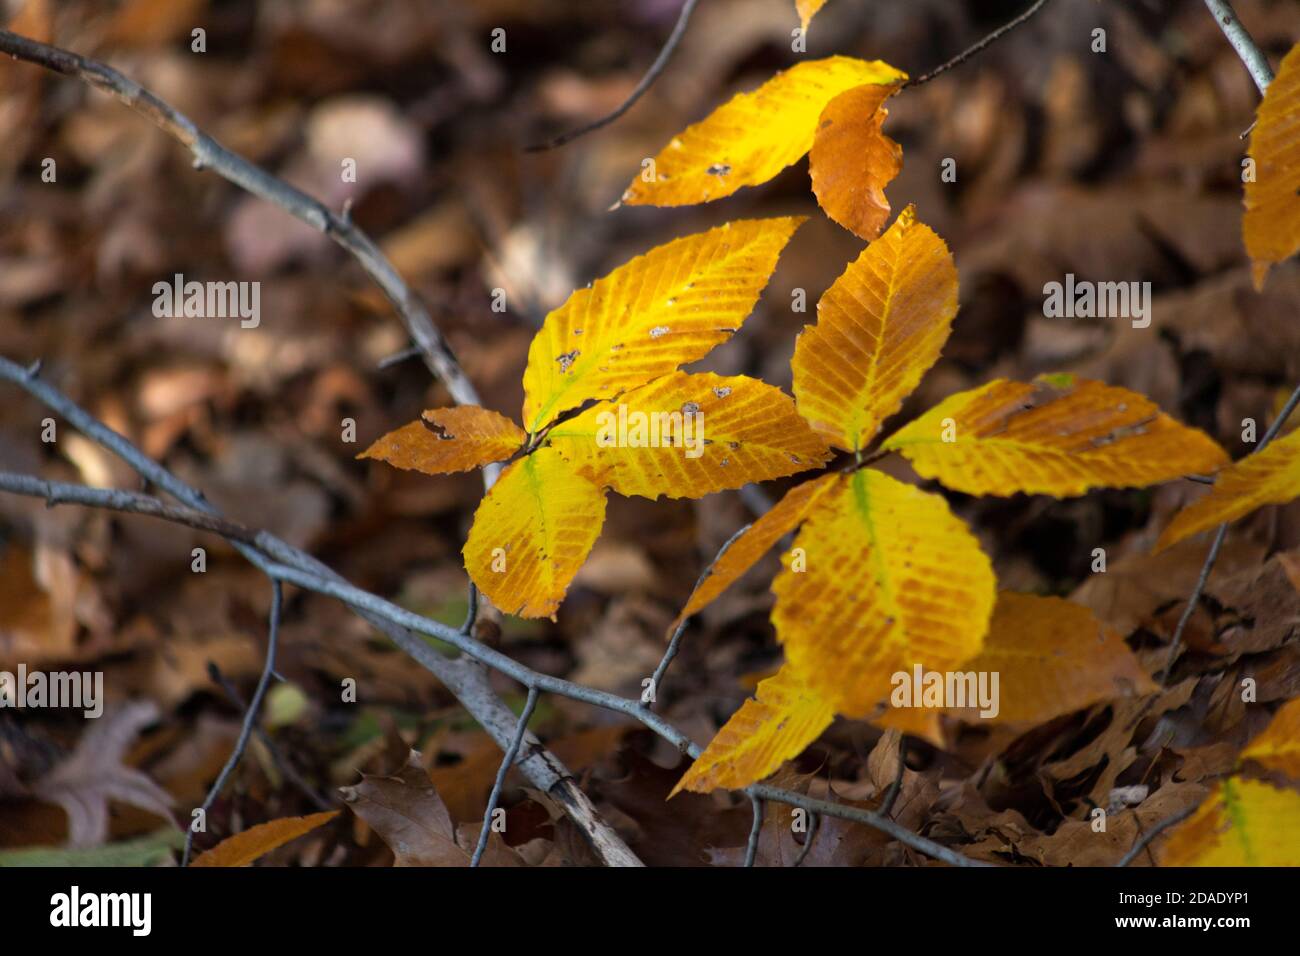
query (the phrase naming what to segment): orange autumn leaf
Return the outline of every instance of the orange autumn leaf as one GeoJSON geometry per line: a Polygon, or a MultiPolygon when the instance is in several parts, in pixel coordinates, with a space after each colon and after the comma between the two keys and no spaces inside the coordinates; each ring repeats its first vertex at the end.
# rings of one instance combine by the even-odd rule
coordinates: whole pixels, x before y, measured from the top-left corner
{"type": "Polygon", "coordinates": [[[862,85],[838,94],[822,110],[809,158],[809,168],[813,191],[821,207],[831,219],[863,239],[875,240],[888,221],[890,206],[883,189],[902,169],[902,148],[882,133],[882,125],[888,114],[883,102],[900,88],[901,82],[884,85],[862,85]]]}
{"type": "Polygon", "coordinates": [[[747,700],[720,730],[671,791],[670,797],[683,790],[705,793],[717,788],[740,789],[768,776],[788,760],[802,752],[834,720],[834,711],[828,704],[808,689],[788,665],[758,685],[755,698],[747,700]]]}
{"type": "Polygon", "coordinates": [[[220,843],[196,857],[190,864],[194,867],[239,867],[247,865],[264,855],[321,826],[338,816],[340,811],[327,811],[306,816],[286,817],[273,820],[260,824],[227,838],[220,843]]]}
{"type": "Polygon", "coordinates": [[[626,189],[622,201],[630,205],[676,206],[705,202],[730,195],[743,187],[764,183],[801,158],[812,147],[822,109],[840,93],[864,85],[892,85],[905,80],[907,75],[882,62],[834,56],[823,59],[802,62],[774,76],[753,92],[741,93],[674,138],[626,189]]]}
{"type": "Polygon", "coordinates": [[[1245,246],[1253,262],[1252,273],[1256,289],[1261,289],[1271,266],[1290,258],[1300,247],[1300,129],[1295,118],[1300,114],[1300,43],[1286,54],[1274,79],[1269,85],[1257,110],[1256,121],[1251,133],[1249,155],[1254,164],[1254,176],[1246,181],[1244,187],[1245,212],[1242,223],[1245,246]]]}
{"type": "Polygon", "coordinates": [[[1300,430],[1273,441],[1265,448],[1230,465],[1220,472],[1210,492],[1179,512],[1157,541],[1156,551],[1162,550],[1186,538],[1212,527],[1238,519],[1260,507],[1270,504],[1284,504],[1300,496],[1300,430]]]}
{"type": "Polygon", "coordinates": [[[381,437],[357,457],[381,460],[396,467],[431,474],[443,474],[470,470],[509,458],[523,446],[527,437],[517,425],[496,412],[476,406],[461,406],[424,411],[421,421],[415,421],[381,437]]]}
{"type": "Polygon", "coordinates": [[[554,449],[542,448],[507,467],[480,504],[463,550],[466,568],[476,585],[504,612],[524,617],[553,617],[569,585],[595,543],[604,521],[606,502],[604,489],[578,474],[554,449]]]}
{"type": "Polygon", "coordinates": [[[547,442],[593,481],[626,496],[692,498],[750,483],[782,477],[822,464],[830,454],[825,444],[796,413],[793,400],[776,388],[748,377],[676,372],[622,395],[616,406],[603,402],[550,430],[547,442]]]}
{"type": "Polygon", "coordinates": [[[819,299],[817,322],[801,331],[792,361],[793,387],[800,414],[837,446],[853,452],[866,447],[939,357],[957,311],[958,278],[952,257],[942,239],[916,219],[912,207],[907,207],[890,229],[860,255],[819,299]]]}
{"type": "Polygon", "coordinates": [[[838,476],[837,487],[824,493],[811,510],[772,587],[776,597],[772,619],[789,664],[811,691],[848,717],[870,716],[889,696],[893,675],[919,664],[928,670],[948,671],[980,650],[994,604],[996,586],[991,564],[964,523],[952,513],[943,499],[869,468],[838,476]]]}
{"type": "Polygon", "coordinates": [[[1199,472],[1213,472],[1228,461],[1225,452],[1203,432],[1174,421],[1143,395],[1121,388],[1064,375],[1039,377],[1033,384],[998,380],[948,398],[884,441],[882,448],[901,452],[919,473],[959,492],[977,495],[1045,494],[1060,497],[1082,494],[1094,487],[1139,487],[1199,472]]]}
{"type": "Polygon", "coordinates": [[[522,418],[528,431],[535,434],[561,414],[592,399],[609,399],[700,358],[734,334],[748,317],[773,271],[782,250],[804,217],[784,217],[734,222],[669,242],[633,259],[587,287],[574,292],[561,307],[550,313],[531,344],[523,380],[525,395],[522,418]]]}

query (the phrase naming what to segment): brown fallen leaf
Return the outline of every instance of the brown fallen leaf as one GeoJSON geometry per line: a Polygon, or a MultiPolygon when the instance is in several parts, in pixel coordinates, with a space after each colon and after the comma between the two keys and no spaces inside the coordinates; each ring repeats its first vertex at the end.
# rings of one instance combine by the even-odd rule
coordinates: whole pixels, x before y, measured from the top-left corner
{"type": "Polygon", "coordinates": [[[447,809],[421,764],[418,753],[412,751],[405,767],[392,776],[364,775],[361,784],[340,789],[343,798],[354,812],[373,828],[394,853],[396,866],[464,867],[469,865],[471,853],[457,843],[454,824],[447,809]]]}

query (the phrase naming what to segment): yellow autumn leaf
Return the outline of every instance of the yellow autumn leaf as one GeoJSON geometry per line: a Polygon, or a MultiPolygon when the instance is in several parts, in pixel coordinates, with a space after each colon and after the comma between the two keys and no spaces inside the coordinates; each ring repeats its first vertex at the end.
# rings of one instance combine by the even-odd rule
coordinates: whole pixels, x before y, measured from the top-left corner
{"type": "Polygon", "coordinates": [[[1251,779],[1232,777],[1220,782],[1191,817],[1176,827],[1158,855],[1162,866],[1300,866],[1300,793],[1251,779]]]}
{"type": "Polygon", "coordinates": [[[579,472],[625,496],[696,498],[717,491],[785,476],[822,464],[830,455],[824,443],[796,413],[793,400],[776,388],[750,377],[675,372],[622,395],[617,404],[601,403],[552,429],[547,436],[550,445],[575,464],[579,472]]]}
{"type": "Polygon", "coordinates": [[[773,271],[781,251],[805,217],[785,217],[734,222],[669,242],[629,261],[587,288],[575,291],[561,307],[549,314],[530,347],[524,378],[523,420],[529,432],[536,433],[562,413],[593,399],[607,399],[666,374],[701,357],[731,336],[748,317],[773,271]]]}
{"type": "Polygon", "coordinates": [[[900,88],[900,83],[885,85],[862,85],[841,93],[829,102],[822,111],[809,157],[809,168],[813,191],[821,207],[832,220],[865,240],[876,239],[888,220],[890,206],[883,188],[898,175],[902,167],[902,148],[882,133],[882,125],[888,114],[883,102],[900,88]]]}
{"type": "Polygon", "coordinates": [[[720,730],[675,786],[669,797],[683,790],[705,793],[717,788],[740,789],[771,774],[787,760],[796,756],[818,737],[834,719],[834,709],[807,688],[788,665],[758,685],[755,698],[747,700],[720,730]]]}
{"type": "Polygon", "coordinates": [[[1160,551],[1190,536],[1220,524],[1233,521],[1265,505],[1286,503],[1300,496],[1300,430],[1270,442],[1267,447],[1228,466],[1219,473],[1210,492],[1179,512],[1157,541],[1156,551],[1160,551]]]}
{"type": "Polygon", "coordinates": [[[1240,761],[1252,760],[1271,770],[1278,770],[1293,780],[1300,781],[1300,698],[1287,703],[1278,710],[1265,730],[1254,738],[1240,754],[1240,761]]]}
{"type": "Polygon", "coordinates": [[[776,75],[753,92],[741,93],[672,140],[626,189],[622,202],[632,205],[676,206],[705,202],[733,194],[740,188],[766,182],[807,153],[812,146],[820,116],[826,104],[842,92],[866,84],[895,84],[905,80],[907,75],[881,61],[865,61],[840,55],[801,63],[776,75]]]}
{"type": "Polygon", "coordinates": [[[1140,487],[1189,474],[1211,472],[1227,462],[1227,456],[1217,444],[1200,430],[1183,425],[1163,413],[1146,397],[1125,389],[1063,375],[1041,377],[1031,384],[997,380],[979,388],[953,395],[888,438],[881,448],[900,451],[923,477],[937,479],[953,490],[975,495],[1045,494],[1060,497],[1082,494],[1094,487],[1140,487]]]}
{"type": "Polygon", "coordinates": [[[524,617],[551,617],[555,613],[569,585],[597,539],[604,520],[606,502],[604,489],[574,472],[572,466],[554,449],[541,448],[507,467],[480,504],[463,550],[466,569],[480,590],[502,611],[524,617]]]}
{"type": "Polygon", "coordinates": [[[684,621],[703,609],[762,558],[778,540],[801,524],[810,511],[828,489],[838,489],[840,476],[834,473],[822,475],[793,488],[775,505],[738,536],[715,562],[708,575],[698,584],[669,630],[671,634],[684,621]]]}
{"type": "Polygon", "coordinates": [[[1300,247],[1300,125],[1300,43],[1287,54],[1258,107],[1250,142],[1249,155],[1254,163],[1254,178],[1246,181],[1244,187],[1245,211],[1242,224],[1245,246],[1253,262],[1252,272],[1256,289],[1261,289],[1271,266],[1292,257],[1300,247]]]}
{"type": "Polygon", "coordinates": [[[340,811],[328,811],[305,816],[280,818],[260,824],[227,838],[215,846],[196,857],[190,864],[194,867],[239,867],[247,865],[275,849],[325,824],[337,816],[340,811]]]}
{"type": "Polygon", "coordinates": [[[806,33],[810,22],[825,4],[826,0],[795,0],[796,9],[801,21],[802,28],[806,33]]]}
{"type": "Polygon", "coordinates": [[[952,257],[942,239],[916,219],[910,206],[878,241],[871,243],[822,296],[818,304],[818,319],[800,333],[792,362],[793,386],[799,413],[837,446],[854,452],[869,445],[885,419],[896,412],[939,356],[958,308],[958,277],[952,257]]]}
{"type": "Polygon", "coordinates": [[[1153,693],[1159,689],[1121,637],[1094,617],[1092,610],[1064,599],[1001,591],[998,597],[982,651],[959,667],[962,672],[998,674],[997,714],[971,716],[973,722],[984,719],[1012,722],[1039,723],[1103,700],[1153,693]]]}
{"type": "Polygon", "coordinates": [[[527,437],[517,425],[496,412],[476,406],[461,406],[424,411],[421,419],[380,437],[357,458],[381,460],[396,467],[431,474],[444,474],[469,470],[509,458],[524,445],[527,437]]]}
{"type": "Polygon", "coordinates": [[[867,717],[889,696],[893,675],[919,664],[926,670],[947,671],[979,652],[995,601],[996,585],[991,565],[966,525],[952,513],[943,499],[869,468],[839,476],[838,487],[825,492],[810,512],[773,585],[776,601],[772,618],[789,664],[810,689],[848,717],[867,717]]]}

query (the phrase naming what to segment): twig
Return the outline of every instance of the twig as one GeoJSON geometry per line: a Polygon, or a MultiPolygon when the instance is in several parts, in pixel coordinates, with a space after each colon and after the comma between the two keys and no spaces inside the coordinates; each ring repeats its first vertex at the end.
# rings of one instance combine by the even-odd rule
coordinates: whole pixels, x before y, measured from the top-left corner
{"type": "Polygon", "coordinates": [[[626,113],[650,88],[663,72],[685,33],[688,23],[699,0],[686,0],[672,31],[657,57],[627,99],[612,112],[590,123],[560,135],[546,142],[525,147],[527,152],[540,152],[559,147],[610,124],[626,113]]]}
{"type": "Polygon", "coordinates": [[[1154,838],[1167,829],[1191,816],[1196,811],[1197,806],[1193,805],[1158,823],[1140,837],[1134,845],[1115,866],[1122,868],[1128,866],[1154,838]]]}
{"type": "MultiPolygon", "coordinates": [[[[107,427],[62,393],[39,378],[40,362],[26,368],[0,356],[0,379],[12,381],[131,467],[146,481],[194,509],[219,518],[215,508],[197,491],[139,450],[123,436],[107,427]]],[[[384,633],[405,653],[436,676],[504,750],[513,735],[515,716],[493,691],[482,668],[471,660],[453,660],[436,651],[421,638],[381,616],[360,615],[384,633]]],[[[607,865],[638,866],[643,864],[603,819],[563,764],[532,738],[529,757],[520,763],[520,769],[536,787],[553,797],[607,865]]],[[[322,578],[342,582],[342,578],[322,563],[267,532],[259,530],[255,537],[257,547],[231,538],[235,550],[265,573],[278,561],[322,578]]],[[[78,502],[103,507],[118,500],[110,489],[84,489],[88,499],[78,502]],[[99,495],[104,504],[89,500],[99,495]]],[[[46,498],[43,488],[20,492],[46,498]]],[[[159,507],[151,506],[148,513],[165,518],[159,507]]],[[[444,628],[449,634],[466,641],[458,632],[444,628]]]]}
{"type": "Polygon", "coordinates": [[[493,815],[507,775],[517,756],[530,719],[535,709],[538,699],[538,691],[535,687],[529,689],[527,700],[519,718],[517,728],[510,744],[506,750],[488,799],[477,845],[471,860],[471,867],[477,867],[480,863],[490,835],[493,815]]]}
{"type": "Polygon", "coordinates": [[[44,499],[48,508],[63,504],[80,504],[108,510],[150,516],[202,530],[216,533],[233,542],[255,543],[257,532],[242,525],[193,509],[168,505],[156,498],[127,490],[90,488],[84,485],[42,479],[32,476],[0,471],[0,490],[44,499]]]}
{"type": "MultiPolygon", "coordinates": [[[[671,637],[666,651],[651,677],[651,687],[657,700],[663,678],[668,668],[678,654],[685,629],[691,618],[684,618],[678,625],[671,637]]],[[[744,525],[728,539],[701,573],[695,585],[696,591],[709,576],[718,562],[738,538],[748,530],[751,525],[744,525]]],[[[653,700],[642,705],[650,708],[654,702],[653,700]]]]}
{"type": "Polygon", "coordinates": [[[1242,61],[1262,96],[1273,79],[1273,74],[1265,56],[1241,23],[1228,0],[1205,0],[1206,5],[1214,17],[1228,41],[1242,61]]]}
{"type": "MultiPolygon", "coordinates": [[[[226,763],[208,793],[202,805],[205,824],[207,813],[219,795],[226,782],[242,758],[255,725],[264,698],[274,671],[282,603],[282,587],[279,581],[272,577],[272,600],[269,618],[268,642],[263,669],[253,696],[246,711],[236,744],[226,763]]],[[[186,837],[181,866],[188,867],[195,832],[192,825],[186,828],[186,837]]]]}
{"type": "Polygon", "coordinates": [[[479,609],[479,593],[474,581],[470,580],[468,587],[467,610],[466,618],[460,630],[462,634],[469,636],[473,635],[473,630],[477,621],[479,609]]]}
{"type": "MultiPolygon", "coordinates": [[[[330,810],[335,805],[318,793],[303,777],[294,766],[282,753],[272,738],[262,727],[258,726],[254,731],[260,741],[267,750],[277,769],[307,797],[321,811],[330,810]]],[[[234,685],[222,672],[214,661],[208,660],[207,668],[210,679],[221,688],[232,704],[242,712],[248,707],[234,685]]]]}
{"type": "MultiPolygon", "coordinates": [[[[1219,525],[1193,591],[1178,621],[1170,646],[1162,676],[1161,687],[1167,686],[1184,632],[1197,606],[1224,543],[1228,526],[1226,522],[1219,525]]],[[[1297,386],[1270,427],[1250,454],[1258,454],[1275,438],[1291,414],[1300,402],[1300,386],[1297,386]]]]}
{"type": "Polygon", "coordinates": [[[391,354],[380,359],[376,367],[381,370],[385,370],[411,358],[419,357],[423,354],[417,346],[410,346],[397,352],[391,354]]]}
{"type": "Polygon", "coordinates": [[[427,310],[388,261],[376,244],[346,216],[336,214],[318,200],[229,150],[200,129],[193,121],[156,95],[104,63],[0,29],[0,52],[79,80],[112,95],[177,139],[191,152],[196,169],[207,168],[253,194],[272,203],[333,239],[351,254],[381,288],[401,318],[432,373],[443,382],[459,404],[480,404],[477,394],[427,310]]]}
{"type": "Polygon", "coordinates": [[[750,797],[752,808],[752,825],[747,844],[744,867],[749,868],[754,867],[764,818],[764,802],[759,798],[751,793],[750,797]]]}
{"type": "Polygon", "coordinates": [[[1015,18],[998,28],[970,47],[932,70],[903,84],[904,88],[918,86],[959,65],[1032,17],[1047,4],[1047,0],[1036,0],[1033,4],[1015,18]]]}

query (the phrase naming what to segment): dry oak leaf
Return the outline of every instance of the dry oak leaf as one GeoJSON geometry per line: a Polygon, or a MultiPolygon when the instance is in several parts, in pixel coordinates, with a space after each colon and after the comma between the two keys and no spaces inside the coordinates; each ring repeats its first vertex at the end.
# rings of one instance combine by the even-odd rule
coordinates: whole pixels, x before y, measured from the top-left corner
{"type": "Polygon", "coordinates": [[[958,275],[947,245],[927,226],[917,221],[910,205],[880,239],[870,244],[818,300],[817,321],[800,332],[792,362],[793,386],[799,413],[838,447],[855,452],[868,446],[887,417],[895,413],[939,357],[958,309],[958,275]]]}
{"type": "Polygon", "coordinates": [[[745,376],[725,377],[711,373],[691,374],[678,371],[622,395],[617,407],[604,402],[554,427],[547,435],[548,444],[574,463],[580,474],[625,496],[693,498],[747,484],[782,477],[825,463],[830,454],[825,444],[796,412],[793,400],[773,386],[745,376]],[[620,433],[632,447],[620,447],[620,433]]]}
{"type": "Polygon", "coordinates": [[[1255,165],[1253,178],[1247,178],[1244,187],[1245,212],[1242,220],[1243,237],[1247,251],[1253,261],[1252,274],[1256,289],[1261,289],[1271,266],[1290,258],[1300,247],[1300,44],[1296,44],[1284,58],[1277,74],[1267,89],[1258,108],[1250,142],[1249,155],[1255,165]]]}
{"type": "Polygon", "coordinates": [[[1160,551],[1190,536],[1220,524],[1233,521],[1265,505],[1286,503],[1300,496],[1300,430],[1273,441],[1265,448],[1226,467],[1220,472],[1210,492],[1179,512],[1157,541],[1156,551],[1160,551]]]}
{"type": "Polygon", "coordinates": [[[1037,724],[1107,699],[1138,696],[1159,690],[1123,639],[1095,618],[1089,609],[1064,599],[1001,591],[998,597],[984,645],[978,654],[961,665],[963,672],[999,673],[998,714],[983,719],[1037,724]]]}
{"type": "Polygon", "coordinates": [[[1300,781],[1300,698],[1287,703],[1278,710],[1265,730],[1253,739],[1240,755],[1240,761],[1252,760],[1270,769],[1280,771],[1293,780],[1300,781]]]}
{"type": "Polygon", "coordinates": [[[866,61],[840,56],[803,62],[777,74],[753,92],[738,94],[701,121],[687,128],[652,160],[652,165],[631,183],[622,197],[624,204],[674,206],[705,202],[727,196],[743,187],[764,183],[801,158],[812,147],[823,108],[840,93],[864,85],[894,85],[906,80],[907,75],[881,61],[866,61]]]}
{"type": "Polygon", "coordinates": [[[594,545],[604,521],[607,495],[602,487],[575,472],[573,466],[554,449],[543,447],[508,466],[480,504],[463,549],[464,565],[477,586],[504,612],[524,617],[550,617],[555,614],[571,581],[594,545]]]}
{"type": "Polygon", "coordinates": [[[682,790],[706,793],[716,788],[741,789],[772,774],[785,761],[798,755],[835,719],[832,707],[808,689],[788,665],[758,685],[755,698],[747,700],[719,731],[674,787],[670,797],[682,790]]]}
{"type": "Polygon", "coordinates": [[[881,447],[902,453],[921,476],[938,480],[951,489],[973,495],[1009,495],[1019,492],[1063,497],[1083,494],[1093,487],[1140,487],[1189,474],[1215,471],[1228,460],[1223,450],[1200,430],[1183,425],[1163,413],[1148,398],[1126,389],[1056,374],[1025,383],[1000,380],[949,397],[887,439],[881,447]]]}
{"type": "Polygon", "coordinates": [[[795,4],[797,12],[801,19],[801,26],[805,34],[811,21],[824,5],[827,0],[795,0],[795,4]]]}
{"type": "Polygon", "coordinates": [[[530,346],[524,378],[523,423],[533,435],[560,415],[593,399],[610,399],[698,359],[735,333],[750,313],[773,272],[780,253],[805,216],[736,221],[664,244],[633,259],[574,295],[549,315],[530,346]]]}
{"type": "Polygon", "coordinates": [[[457,843],[453,821],[420,761],[418,752],[412,751],[405,766],[394,775],[364,775],[360,784],[340,788],[340,793],[352,811],[372,828],[394,853],[396,866],[468,867],[470,860],[470,853],[457,843]]]}
{"type": "Polygon", "coordinates": [[[927,670],[947,671],[979,652],[995,601],[996,583],[990,562],[965,524],[950,511],[945,500],[868,467],[839,477],[837,489],[827,491],[810,511],[772,586],[776,598],[772,619],[789,665],[808,688],[848,717],[869,717],[889,695],[892,675],[920,664],[927,670]]]}
{"type": "Polygon", "coordinates": [[[342,811],[328,811],[305,816],[286,817],[265,822],[228,838],[198,856],[191,865],[195,867],[239,867],[247,865],[275,849],[325,824],[337,816],[342,811]]]}
{"type": "Polygon", "coordinates": [[[1162,866],[1300,866],[1300,793],[1251,779],[1231,777],[1220,782],[1194,814],[1175,829],[1163,847],[1159,857],[1162,866]]]}
{"type": "Polygon", "coordinates": [[[822,111],[809,157],[809,170],[813,191],[821,207],[831,219],[863,239],[872,240],[878,236],[888,220],[890,206],[883,189],[902,169],[902,147],[882,133],[882,125],[889,112],[883,103],[901,87],[901,81],[893,84],[859,86],[841,93],[829,102],[822,111]]]}
{"type": "Polygon", "coordinates": [[[122,763],[143,729],[158,720],[160,710],[152,701],[132,701],[104,714],[84,731],[72,752],[31,786],[31,796],[63,807],[68,819],[68,846],[75,848],[99,846],[108,840],[111,803],[126,804],[173,822],[170,809],[174,799],[142,771],[122,763]]]}
{"type": "Polygon", "coordinates": [[[396,467],[431,474],[444,474],[471,470],[493,462],[506,460],[523,447],[528,437],[519,427],[498,413],[475,405],[426,410],[421,419],[383,436],[357,457],[382,460],[396,467]]]}

